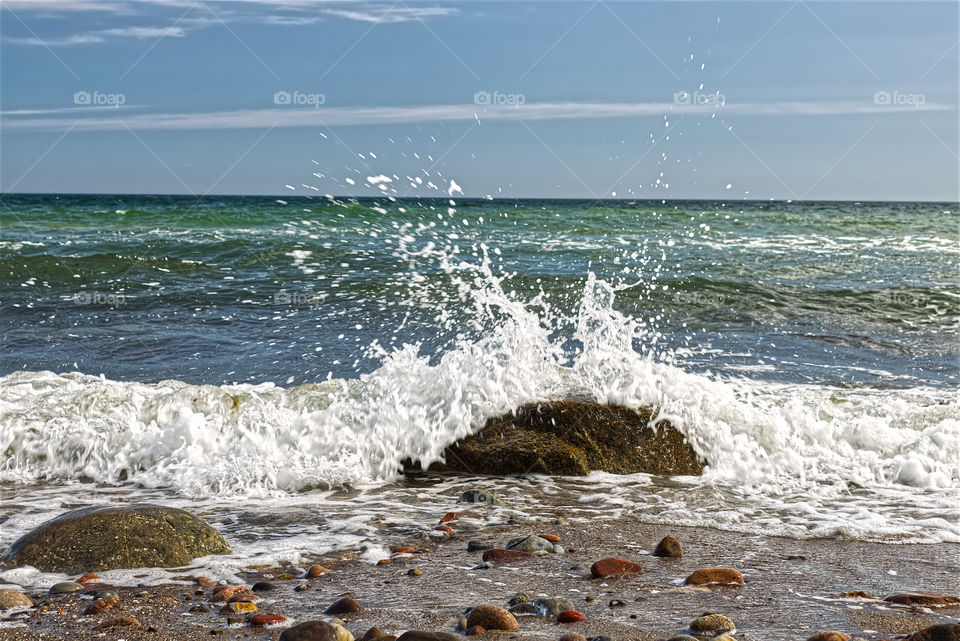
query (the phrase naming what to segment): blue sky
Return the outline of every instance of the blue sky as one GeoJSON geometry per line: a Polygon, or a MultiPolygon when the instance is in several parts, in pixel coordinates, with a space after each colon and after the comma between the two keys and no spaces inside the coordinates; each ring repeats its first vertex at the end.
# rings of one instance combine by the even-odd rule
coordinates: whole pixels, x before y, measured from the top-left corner
{"type": "Polygon", "coordinates": [[[958,199],[958,2],[403,2],[249,0],[240,2],[193,1],[5,0],[0,15],[0,189],[6,192],[333,194],[446,195],[452,178],[468,196],[918,200],[958,199]]]}

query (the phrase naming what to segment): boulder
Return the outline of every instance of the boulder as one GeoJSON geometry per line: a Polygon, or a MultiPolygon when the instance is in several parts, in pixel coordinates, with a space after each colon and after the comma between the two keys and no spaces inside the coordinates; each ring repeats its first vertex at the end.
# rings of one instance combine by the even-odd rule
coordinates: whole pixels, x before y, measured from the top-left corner
{"type": "MultiPolygon", "coordinates": [[[[704,465],[682,434],[664,420],[652,427],[653,410],[634,411],[627,408],[576,400],[564,400],[525,405],[508,415],[491,418],[479,432],[462,439],[445,450],[443,463],[435,462],[427,470],[433,472],[455,472],[498,475],[535,473],[583,476],[596,469],[619,474],[646,473],[661,475],[700,475],[704,465]]],[[[408,462],[406,471],[415,471],[419,468],[408,462]]]]}
{"type": "Polygon", "coordinates": [[[177,567],[186,565],[197,557],[213,554],[226,554],[231,551],[221,534],[201,519],[183,510],[152,505],[92,507],[73,510],[45,523],[17,540],[9,549],[6,559],[17,566],[30,565],[46,572],[76,573],[138,567],[177,567]]]}

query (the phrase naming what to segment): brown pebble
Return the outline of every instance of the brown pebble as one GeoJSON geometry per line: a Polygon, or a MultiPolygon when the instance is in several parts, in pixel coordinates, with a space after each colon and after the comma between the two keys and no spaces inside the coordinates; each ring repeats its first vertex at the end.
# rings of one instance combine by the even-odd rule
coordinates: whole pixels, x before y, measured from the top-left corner
{"type": "Polygon", "coordinates": [[[483,634],[487,631],[483,626],[478,625],[474,625],[474,626],[467,628],[464,633],[465,636],[475,636],[483,634]]]}
{"type": "Polygon", "coordinates": [[[916,592],[912,593],[898,593],[889,595],[883,599],[886,602],[900,605],[941,606],[945,606],[960,605],[960,597],[951,595],[928,592],[916,592]]]}
{"type": "Polygon", "coordinates": [[[730,568],[700,568],[686,578],[685,584],[690,585],[729,584],[744,584],[744,580],[742,574],[737,570],[730,568]]]}
{"type": "Polygon", "coordinates": [[[392,559],[388,558],[384,558],[377,561],[377,565],[380,566],[384,566],[389,565],[392,563],[392,559]]]}
{"type": "Polygon", "coordinates": [[[92,628],[96,631],[118,627],[141,627],[141,623],[137,619],[130,617],[116,617],[103,622],[92,628]]]}
{"type": "Polygon", "coordinates": [[[652,555],[663,558],[681,558],[683,554],[682,548],[679,542],[671,536],[666,536],[659,542],[652,555]]]}
{"type": "Polygon", "coordinates": [[[586,619],[585,615],[575,610],[564,610],[557,615],[557,622],[566,624],[571,623],[576,623],[585,621],[586,619]]]}
{"type": "Polygon", "coordinates": [[[447,512],[441,519],[439,523],[442,524],[447,523],[453,521],[459,521],[459,514],[456,512],[447,512]]]}
{"type": "Polygon", "coordinates": [[[563,634],[559,639],[559,641],[587,641],[586,638],[580,635],[571,633],[563,634]]]}
{"type": "Polygon", "coordinates": [[[367,630],[361,638],[360,641],[392,641],[396,639],[396,635],[390,635],[382,631],[378,627],[374,626],[367,630]]]}
{"type": "Polygon", "coordinates": [[[590,602],[591,602],[595,601],[595,597],[591,595],[587,595],[585,598],[585,601],[590,602]]]}
{"type": "Polygon", "coordinates": [[[455,536],[456,532],[453,529],[446,525],[439,525],[433,528],[436,531],[440,531],[445,533],[451,536],[455,536]]]}
{"type": "Polygon", "coordinates": [[[208,577],[204,576],[199,576],[194,578],[194,582],[199,586],[206,589],[213,588],[218,584],[213,580],[208,577]]]}
{"type": "Polygon", "coordinates": [[[408,546],[397,546],[392,549],[392,553],[397,554],[411,554],[415,553],[415,548],[408,546]]]}
{"type": "Polygon", "coordinates": [[[519,563],[539,558],[534,554],[516,550],[492,549],[484,552],[482,556],[483,561],[492,563],[505,564],[519,563]]]}
{"type": "Polygon", "coordinates": [[[28,608],[34,606],[34,601],[29,597],[14,589],[0,589],[0,610],[19,608],[28,608]]]}
{"type": "Polygon", "coordinates": [[[75,582],[85,585],[100,578],[99,575],[92,573],[87,573],[82,576],[78,578],[75,582]]]}
{"type": "Polygon", "coordinates": [[[254,612],[258,610],[257,606],[253,603],[248,601],[232,601],[221,607],[220,612],[226,614],[242,614],[254,612]]]}
{"type": "Polygon", "coordinates": [[[233,586],[219,586],[215,588],[214,593],[210,600],[213,602],[227,602],[240,595],[246,595],[251,598],[253,597],[253,592],[249,587],[242,585],[237,585],[233,586]]]}
{"type": "Polygon", "coordinates": [[[838,631],[824,631],[816,634],[808,638],[807,641],[850,641],[851,636],[845,633],[838,631]]]}
{"type": "Polygon", "coordinates": [[[621,559],[613,558],[606,558],[594,563],[591,567],[591,574],[596,578],[619,578],[634,575],[643,572],[642,566],[637,563],[621,559]]]}
{"type": "Polygon", "coordinates": [[[324,621],[315,621],[308,621],[297,624],[283,631],[279,638],[279,641],[337,641],[337,634],[334,626],[324,621]]]}
{"type": "Polygon", "coordinates": [[[538,535],[539,537],[551,542],[555,544],[559,543],[563,540],[559,536],[552,534],[547,533],[543,533],[538,535]]]}
{"type": "Polygon", "coordinates": [[[415,568],[411,569],[406,573],[410,576],[420,576],[423,574],[422,570],[415,568]]]}
{"type": "Polygon", "coordinates": [[[324,614],[338,616],[347,616],[363,612],[364,608],[359,602],[349,597],[344,597],[331,604],[324,612],[324,614]]]}
{"type": "Polygon", "coordinates": [[[908,641],[960,641],[960,624],[939,624],[918,630],[908,637],[908,641]]]}
{"type": "Polygon", "coordinates": [[[487,630],[519,631],[519,626],[516,619],[513,614],[501,607],[488,604],[483,604],[475,607],[471,610],[467,618],[467,627],[481,626],[487,630]]]}
{"type": "Polygon", "coordinates": [[[312,565],[307,571],[305,577],[309,579],[317,578],[329,572],[328,568],[318,565],[312,565]]]}
{"type": "Polygon", "coordinates": [[[249,620],[249,624],[252,626],[261,626],[272,625],[286,621],[286,617],[280,615],[269,613],[264,613],[253,616],[249,620]]]}
{"type": "Polygon", "coordinates": [[[117,599],[97,599],[85,608],[82,612],[83,615],[91,615],[98,614],[112,607],[117,603],[117,599]]]}

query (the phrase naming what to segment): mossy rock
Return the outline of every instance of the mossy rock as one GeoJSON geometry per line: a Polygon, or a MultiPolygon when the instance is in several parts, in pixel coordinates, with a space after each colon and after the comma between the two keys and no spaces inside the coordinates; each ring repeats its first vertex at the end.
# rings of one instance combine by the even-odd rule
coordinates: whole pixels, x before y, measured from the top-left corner
{"type": "Polygon", "coordinates": [[[187,564],[197,557],[213,554],[228,554],[230,550],[222,535],[214,528],[198,517],[179,509],[143,504],[143,505],[90,507],[67,512],[41,525],[16,541],[9,550],[5,559],[15,565],[31,565],[42,571],[73,574],[125,568],[156,567],[179,567],[187,564]]]}
{"type": "MultiPolygon", "coordinates": [[[[660,421],[655,428],[651,426],[653,410],[645,409],[637,411],[622,407],[575,400],[564,400],[525,405],[508,415],[490,419],[480,431],[461,440],[446,449],[443,463],[438,462],[428,466],[430,472],[455,472],[496,475],[539,473],[554,475],[585,476],[595,469],[618,474],[646,473],[658,475],[701,475],[705,465],[682,434],[666,421],[660,421]]],[[[415,471],[414,465],[406,465],[407,471],[415,471]]]]}

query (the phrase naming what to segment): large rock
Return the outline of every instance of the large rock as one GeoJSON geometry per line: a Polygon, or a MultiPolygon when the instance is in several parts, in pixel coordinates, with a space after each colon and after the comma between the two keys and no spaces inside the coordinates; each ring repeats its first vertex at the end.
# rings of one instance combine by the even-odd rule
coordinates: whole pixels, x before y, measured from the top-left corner
{"type": "Polygon", "coordinates": [[[705,465],[679,431],[666,422],[660,422],[655,429],[651,427],[652,411],[647,409],[636,412],[627,408],[574,400],[564,400],[525,405],[509,415],[490,419],[482,430],[457,442],[444,451],[444,463],[430,464],[428,472],[459,472],[496,475],[534,473],[583,476],[596,469],[619,474],[646,473],[661,475],[700,475],[705,465]]]}
{"type": "Polygon", "coordinates": [[[16,541],[9,549],[6,559],[16,565],[30,565],[46,572],[77,573],[125,568],[152,567],[176,567],[185,565],[197,557],[213,554],[228,554],[230,549],[220,533],[201,519],[183,510],[151,505],[86,507],[68,512],[41,525],[16,541]]]}

